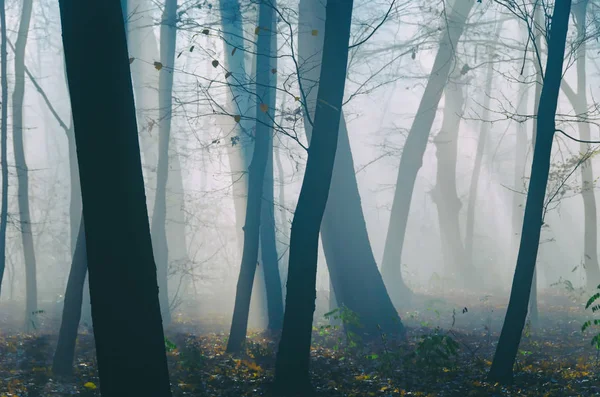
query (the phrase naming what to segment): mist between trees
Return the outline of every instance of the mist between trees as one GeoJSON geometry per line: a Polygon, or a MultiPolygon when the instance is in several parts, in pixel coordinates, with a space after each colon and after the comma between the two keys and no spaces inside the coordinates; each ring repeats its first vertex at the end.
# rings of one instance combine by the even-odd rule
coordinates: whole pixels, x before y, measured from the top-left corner
{"type": "Polygon", "coordinates": [[[295,396],[437,395],[592,395],[600,392],[596,375],[600,336],[594,331],[600,275],[595,165],[599,151],[598,63],[599,3],[595,0],[373,0],[106,0],[101,2],[30,0],[0,0],[1,123],[0,128],[0,396],[93,395],[111,396],[256,395],[295,396]]]}

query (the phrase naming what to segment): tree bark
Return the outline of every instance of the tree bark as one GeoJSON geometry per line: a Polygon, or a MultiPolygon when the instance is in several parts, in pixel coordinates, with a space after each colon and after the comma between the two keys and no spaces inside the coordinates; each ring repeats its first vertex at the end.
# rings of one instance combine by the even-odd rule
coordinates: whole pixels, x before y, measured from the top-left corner
{"type": "Polygon", "coordinates": [[[519,252],[507,311],[489,376],[490,382],[512,383],[513,368],[527,314],[528,305],[538,250],[543,219],[543,210],[550,165],[553,139],[556,130],[555,121],[557,105],[563,70],[563,63],[571,4],[571,0],[556,0],[550,26],[547,63],[538,111],[537,126],[538,135],[536,139],[531,176],[526,204],[519,252]]]}
{"type": "Polygon", "coordinates": [[[141,395],[171,396],[156,277],[156,267],[153,256],[145,197],[132,87],[122,10],[118,0],[98,2],[83,2],[75,0],[60,0],[62,33],[77,146],[86,240],[94,332],[101,390],[102,394],[113,397],[141,395]],[[116,341],[126,341],[127,349],[115,347],[116,341]],[[112,60],[107,67],[106,59],[112,60]]]}
{"type": "Polygon", "coordinates": [[[301,190],[292,225],[289,268],[283,330],[277,354],[275,380],[279,395],[307,396],[313,392],[310,384],[309,371],[311,336],[316,294],[316,280],[319,232],[330,190],[338,137],[347,67],[349,42],[353,0],[327,0],[322,65],[319,81],[318,97],[314,121],[314,131],[308,152],[308,158],[301,190]]]}
{"type": "Polygon", "coordinates": [[[24,255],[26,279],[26,296],[25,329],[32,330],[35,326],[35,314],[37,310],[37,295],[36,262],[32,230],[29,197],[28,172],[24,146],[23,129],[24,131],[23,109],[25,90],[25,53],[32,11],[32,0],[24,0],[15,48],[15,84],[12,98],[13,114],[13,146],[17,179],[18,201],[22,243],[24,255]]]}
{"type": "Polygon", "coordinates": [[[58,376],[68,376],[73,374],[73,363],[78,330],[81,317],[84,288],[84,282],[87,272],[86,247],[83,217],[81,217],[79,230],[75,250],[72,257],[72,262],[66,289],[62,317],[57,346],[54,355],[52,367],[53,373],[58,376]]]}
{"type": "MultiPolygon", "coordinates": [[[[272,9],[271,24],[269,42],[270,50],[267,55],[259,50],[257,54],[257,58],[261,56],[268,58],[268,71],[262,71],[269,76],[269,86],[262,90],[266,97],[266,106],[273,107],[273,111],[268,114],[267,126],[257,125],[257,128],[268,128],[268,155],[264,179],[261,210],[260,243],[260,252],[262,260],[266,291],[268,319],[268,329],[275,332],[280,331],[283,323],[283,297],[276,238],[274,195],[273,145],[274,133],[273,127],[274,121],[276,102],[277,72],[278,68],[277,55],[277,25],[276,4],[275,0],[268,0],[266,5],[272,9]]],[[[267,62],[263,60],[257,60],[257,73],[260,72],[258,63],[266,68],[267,62]]],[[[257,93],[261,93],[261,87],[257,87],[257,93]]]]}
{"type": "Polygon", "coordinates": [[[168,325],[171,321],[170,304],[168,292],[168,279],[169,261],[166,228],[166,218],[167,182],[169,174],[169,147],[171,131],[172,107],[172,95],[176,40],[177,0],[166,0],[161,22],[160,59],[162,66],[160,70],[159,83],[159,152],[158,156],[156,192],[151,227],[154,256],[157,266],[161,312],[164,324],[168,325]]]}
{"type": "Polygon", "coordinates": [[[464,30],[466,21],[471,9],[476,2],[473,0],[460,0],[455,2],[447,16],[447,25],[443,30],[439,48],[434,62],[430,78],[427,84],[416,115],[403,148],[392,206],[384,251],[382,266],[382,274],[392,300],[396,306],[401,305],[410,293],[403,281],[400,267],[403,247],[413,191],[418,172],[421,167],[429,136],[439,103],[451,69],[454,65],[455,49],[464,30]]]}
{"type": "Polygon", "coordinates": [[[6,25],[5,4],[5,0],[0,0],[0,81],[1,88],[0,141],[0,163],[2,178],[2,185],[0,213],[0,296],[1,298],[2,285],[6,264],[6,235],[8,216],[8,164],[7,160],[8,120],[8,91],[7,68],[7,32],[6,25]]]}
{"type": "Polygon", "coordinates": [[[248,194],[245,219],[243,252],[236,292],[235,304],[230,334],[227,347],[227,352],[239,352],[243,346],[246,336],[251,297],[258,257],[261,230],[261,211],[266,170],[273,127],[273,122],[275,103],[275,87],[272,87],[271,36],[275,34],[273,27],[274,8],[269,0],[262,0],[260,4],[257,40],[256,92],[258,105],[256,107],[256,129],[254,151],[249,170],[248,194]]]}
{"type": "MultiPolygon", "coordinates": [[[[403,332],[402,324],[385,287],[371,248],[361,203],[349,139],[343,112],[341,112],[337,146],[330,192],[321,226],[321,237],[328,268],[338,303],[345,306],[357,314],[364,327],[359,330],[369,336],[380,337],[379,325],[387,333],[403,332]]],[[[325,8],[323,2],[318,0],[301,0],[299,7],[299,21],[298,58],[300,79],[305,103],[304,126],[308,141],[312,144],[314,118],[321,71],[320,59],[323,53],[323,38],[325,15],[325,8]],[[317,36],[313,36],[313,31],[317,31],[317,36]]]]}

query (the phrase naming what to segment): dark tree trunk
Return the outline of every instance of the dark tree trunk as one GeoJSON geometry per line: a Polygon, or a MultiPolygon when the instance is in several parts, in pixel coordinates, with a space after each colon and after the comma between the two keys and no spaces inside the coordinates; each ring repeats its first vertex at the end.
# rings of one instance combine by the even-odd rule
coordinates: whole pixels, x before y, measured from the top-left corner
{"type": "Polygon", "coordinates": [[[83,2],[75,0],[60,0],[62,34],[76,139],[82,196],[93,323],[101,391],[103,395],[113,397],[141,395],[167,397],[171,396],[157,286],[156,267],[153,256],[145,197],[130,70],[122,11],[119,0],[110,0],[99,2],[83,2]],[[126,341],[126,348],[122,348],[120,341],[126,341]]]}
{"type": "MultiPolygon", "coordinates": [[[[276,239],[274,196],[273,144],[273,124],[274,110],[267,119],[267,126],[262,128],[268,128],[269,139],[268,144],[268,155],[263,190],[263,198],[261,208],[260,247],[266,290],[268,318],[268,330],[273,331],[281,331],[284,310],[282,288],[276,239]]],[[[278,68],[277,56],[276,5],[275,0],[269,0],[272,9],[270,43],[270,51],[267,56],[269,60],[269,85],[266,89],[266,104],[274,109],[276,104],[277,73],[270,72],[278,68]]]]}
{"type": "Polygon", "coordinates": [[[525,322],[539,244],[543,215],[544,202],[549,172],[553,139],[555,131],[555,118],[563,68],[563,62],[570,10],[572,0],[556,0],[550,26],[547,63],[538,111],[537,126],[538,135],[536,139],[531,176],[526,203],[520,246],[508,308],[489,376],[490,381],[508,383],[512,382],[513,367],[525,322]]]}
{"type": "Polygon", "coordinates": [[[316,295],[316,280],[319,232],[330,189],[336,151],[346,76],[353,0],[328,0],[326,8],[325,32],[321,73],[319,78],[318,101],[315,114],[313,139],[310,144],[306,169],[292,225],[290,248],[290,256],[283,330],[277,354],[275,379],[277,391],[281,395],[306,396],[312,394],[309,373],[311,334],[316,295]]]}
{"type": "Polygon", "coordinates": [[[418,172],[422,165],[423,157],[440,100],[451,70],[455,65],[455,49],[464,30],[466,21],[475,0],[461,0],[455,2],[447,18],[447,25],[443,30],[439,48],[432,69],[431,74],[414,120],[403,148],[392,206],[384,251],[382,266],[382,274],[392,300],[396,306],[401,305],[409,293],[407,288],[402,280],[401,267],[402,252],[414,186],[418,172]]]}
{"type": "Polygon", "coordinates": [[[7,69],[7,35],[5,9],[5,0],[0,0],[0,76],[1,94],[0,147],[0,163],[2,178],[2,191],[0,213],[0,296],[1,298],[2,282],[4,277],[6,261],[6,234],[8,215],[8,175],[7,146],[8,128],[7,124],[8,114],[8,92],[7,69]]]}
{"type": "MultiPolygon", "coordinates": [[[[394,333],[402,330],[401,321],[388,295],[372,251],[363,212],[345,120],[342,111],[339,129],[338,141],[330,192],[321,227],[321,239],[332,283],[338,303],[357,313],[364,327],[360,331],[376,337],[380,335],[378,326],[382,327],[385,332],[394,333]]],[[[321,0],[301,0],[299,8],[299,26],[298,55],[300,67],[300,75],[306,106],[304,117],[304,124],[308,141],[312,142],[312,122],[317,104],[317,92],[321,67],[320,62],[323,51],[323,36],[325,16],[325,7],[321,0]],[[313,29],[319,32],[316,37],[312,33],[313,29]]]]}
{"type": "Polygon", "coordinates": [[[12,98],[13,114],[13,146],[17,179],[19,214],[21,229],[21,235],[24,255],[26,279],[26,299],[25,328],[30,331],[34,326],[34,316],[37,309],[37,295],[36,264],[31,221],[29,197],[28,172],[23,139],[24,122],[23,117],[23,109],[25,90],[25,53],[32,11],[32,0],[24,0],[17,38],[15,45],[15,84],[12,98]]]}
{"type": "Polygon", "coordinates": [[[60,331],[57,345],[53,360],[52,370],[55,375],[60,376],[67,376],[73,374],[73,363],[78,329],[81,317],[84,288],[84,282],[87,272],[86,247],[83,217],[81,217],[80,225],[76,244],[66,289],[60,331]]]}
{"type": "Polygon", "coordinates": [[[161,312],[164,324],[169,324],[171,319],[168,289],[168,249],[166,229],[166,205],[167,185],[169,170],[169,148],[171,129],[172,107],[172,94],[176,39],[177,5],[177,0],[166,0],[161,22],[160,59],[162,66],[160,70],[159,85],[159,142],[156,193],[151,225],[151,232],[155,258],[157,266],[161,312]]]}
{"type": "Polygon", "coordinates": [[[249,169],[248,194],[245,219],[243,252],[236,292],[235,304],[230,335],[226,351],[233,352],[240,351],[245,340],[246,336],[251,297],[259,250],[261,221],[261,210],[266,169],[269,156],[269,150],[272,132],[275,102],[275,91],[272,85],[271,71],[272,67],[270,57],[272,36],[276,33],[272,31],[274,11],[270,1],[264,0],[260,3],[257,41],[256,92],[257,96],[256,117],[256,129],[254,151],[249,169]]]}

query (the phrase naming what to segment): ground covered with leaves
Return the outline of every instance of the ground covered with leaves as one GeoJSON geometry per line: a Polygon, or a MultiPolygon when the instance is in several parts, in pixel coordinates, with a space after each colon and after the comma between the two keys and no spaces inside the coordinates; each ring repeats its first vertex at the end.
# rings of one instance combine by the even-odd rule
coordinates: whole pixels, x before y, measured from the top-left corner
{"type": "MultiPolygon", "coordinates": [[[[456,296],[443,299],[421,296],[413,302],[411,311],[400,313],[408,330],[406,339],[393,341],[384,334],[378,341],[366,343],[356,336],[347,337],[336,323],[346,319],[320,319],[314,328],[312,355],[312,380],[319,396],[583,396],[600,395],[599,362],[598,350],[590,344],[594,330],[582,332],[580,326],[593,315],[583,310],[584,304],[571,302],[565,295],[545,294],[540,301],[540,318],[537,326],[527,324],[516,363],[514,385],[510,387],[486,383],[485,378],[490,366],[504,314],[506,298],[456,296]]],[[[196,320],[179,316],[179,320],[167,331],[166,345],[168,352],[173,396],[268,396],[273,377],[276,346],[276,336],[256,332],[251,334],[244,355],[225,354],[226,332],[212,332],[196,320]]],[[[57,335],[46,329],[55,327],[53,323],[31,334],[12,332],[0,327],[0,397],[69,396],[99,396],[93,336],[83,328],[78,341],[74,376],[69,379],[56,379],[51,373],[51,361],[57,335]]]]}

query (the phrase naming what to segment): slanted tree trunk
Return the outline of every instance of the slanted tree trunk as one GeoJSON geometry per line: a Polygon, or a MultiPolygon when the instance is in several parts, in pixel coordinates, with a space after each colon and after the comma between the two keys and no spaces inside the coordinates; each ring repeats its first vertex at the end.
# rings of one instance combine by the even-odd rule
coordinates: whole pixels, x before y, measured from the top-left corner
{"type": "Polygon", "coordinates": [[[260,4],[257,40],[256,92],[258,105],[256,109],[256,129],[254,151],[249,170],[248,196],[246,210],[243,251],[236,293],[235,304],[230,334],[226,351],[233,352],[241,351],[246,336],[251,297],[259,251],[261,220],[261,211],[266,168],[268,163],[270,143],[272,134],[275,103],[275,90],[272,85],[271,36],[276,33],[272,30],[273,26],[274,9],[269,0],[262,0],[260,4]]]}
{"type": "Polygon", "coordinates": [[[81,217],[78,235],[66,289],[58,342],[54,355],[52,367],[53,373],[58,376],[70,376],[73,372],[73,363],[78,329],[81,318],[84,282],[87,272],[86,247],[83,217],[81,217]]]}
{"type": "Polygon", "coordinates": [[[539,244],[543,215],[544,203],[550,166],[553,138],[556,130],[555,121],[557,105],[563,70],[563,61],[571,4],[571,0],[556,0],[550,26],[547,61],[538,111],[537,124],[538,135],[536,139],[531,176],[526,203],[520,247],[508,307],[497,348],[489,374],[489,381],[508,383],[512,382],[513,368],[528,310],[528,305],[539,244]]]}
{"type": "MultiPolygon", "coordinates": [[[[434,139],[434,144],[436,145],[437,171],[436,185],[431,193],[433,201],[437,206],[441,240],[444,256],[446,271],[452,273],[457,277],[461,277],[462,285],[471,280],[473,275],[466,257],[460,230],[459,215],[462,204],[458,196],[456,184],[456,170],[458,143],[461,120],[464,110],[463,82],[457,80],[448,83],[445,90],[445,96],[443,118],[441,129],[434,139]]],[[[457,72],[452,79],[460,79],[457,72]]]]}
{"type": "MultiPolygon", "coordinates": [[[[360,330],[370,336],[380,337],[379,325],[385,332],[391,333],[402,332],[403,326],[388,294],[377,266],[370,243],[361,203],[349,139],[344,116],[342,111],[339,128],[338,141],[330,192],[321,227],[321,237],[328,268],[338,303],[350,309],[358,315],[363,326],[360,330]]],[[[325,15],[324,1],[316,0],[302,0],[299,5],[298,61],[300,68],[300,79],[305,103],[304,126],[308,141],[312,143],[312,133],[321,71],[320,59],[323,53],[323,38],[325,15]]]]}
{"type": "Polygon", "coordinates": [[[8,128],[7,122],[8,116],[8,91],[7,68],[7,32],[6,25],[5,4],[5,0],[0,0],[0,79],[1,101],[0,105],[1,109],[0,120],[0,163],[2,178],[2,185],[0,213],[0,296],[1,298],[2,284],[4,276],[6,264],[6,235],[8,216],[8,173],[7,150],[8,128]]]}
{"type": "MultiPolygon", "coordinates": [[[[266,98],[265,104],[274,110],[268,114],[267,126],[261,126],[257,122],[257,128],[268,128],[268,142],[268,156],[265,173],[261,209],[260,247],[266,290],[268,321],[268,330],[273,331],[281,330],[283,319],[283,298],[276,238],[274,196],[273,144],[273,126],[276,103],[277,71],[278,66],[277,57],[277,43],[276,4],[275,0],[267,0],[265,6],[271,8],[271,27],[269,37],[270,50],[268,54],[263,53],[259,50],[257,54],[257,73],[260,72],[259,66],[267,68],[267,62],[259,60],[260,54],[268,58],[268,71],[261,71],[269,76],[268,87],[262,90],[266,98]]],[[[257,93],[262,92],[258,86],[257,93]]]]}
{"type": "Polygon", "coordinates": [[[153,257],[145,197],[130,70],[122,12],[119,1],[83,2],[76,0],[60,0],[62,35],[76,139],[83,207],[94,333],[101,391],[103,395],[121,397],[138,395],[171,397],[157,285],[156,266],[153,257]],[[126,341],[127,349],[115,348],[115,341],[126,341]],[[106,59],[111,59],[111,73],[106,73],[106,59]]]}
{"type": "MultiPolygon", "coordinates": [[[[587,278],[587,289],[594,290],[600,283],[600,267],[598,262],[597,239],[597,212],[594,188],[593,166],[591,160],[587,160],[581,167],[582,181],[581,194],[584,206],[584,266],[587,278]]],[[[588,0],[581,0],[574,4],[572,9],[576,24],[578,41],[576,66],[577,70],[577,90],[576,94],[564,81],[562,86],[577,115],[584,117],[588,111],[586,65],[586,39],[586,26],[588,0]]],[[[590,124],[584,121],[578,123],[581,141],[591,141],[590,124]]],[[[580,143],[580,153],[588,153],[592,146],[588,143],[580,143]]]]}
{"type": "Polygon", "coordinates": [[[24,255],[26,280],[26,299],[25,326],[26,330],[31,330],[34,326],[34,316],[37,310],[37,296],[36,263],[29,204],[28,172],[25,154],[23,132],[24,128],[23,109],[25,90],[25,53],[32,11],[32,0],[24,0],[15,48],[15,63],[14,67],[15,83],[12,99],[13,113],[13,147],[15,159],[15,165],[17,177],[18,201],[22,243],[24,255]]]}
{"type": "Polygon", "coordinates": [[[353,4],[353,0],[327,0],[322,65],[319,81],[318,98],[313,126],[314,131],[309,148],[306,169],[292,225],[289,268],[283,330],[277,354],[275,380],[279,395],[306,396],[311,394],[309,371],[311,335],[316,296],[316,281],[319,232],[330,189],[338,138],[347,68],[349,39],[353,4]]]}
{"type": "Polygon", "coordinates": [[[166,0],[161,22],[160,61],[163,67],[160,69],[159,86],[159,150],[157,172],[156,194],[154,202],[154,207],[151,225],[151,231],[154,256],[157,266],[161,312],[164,324],[169,324],[171,319],[168,290],[168,272],[169,262],[166,229],[166,211],[167,183],[169,172],[169,147],[171,131],[173,78],[175,57],[177,10],[177,0],[166,0]]]}
{"type": "Polygon", "coordinates": [[[382,266],[382,274],[392,300],[396,306],[400,305],[409,293],[408,289],[402,280],[401,265],[402,252],[414,186],[418,172],[421,167],[431,129],[443,91],[448,79],[451,68],[455,65],[454,58],[455,49],[463,32],[467,18],[476,0],[459,0],[454,2],[450,10],[446,10],[447,18],[447,26],[443,27],[439,47],[428,82],[402,152],[384,251],[382,266]]]}

